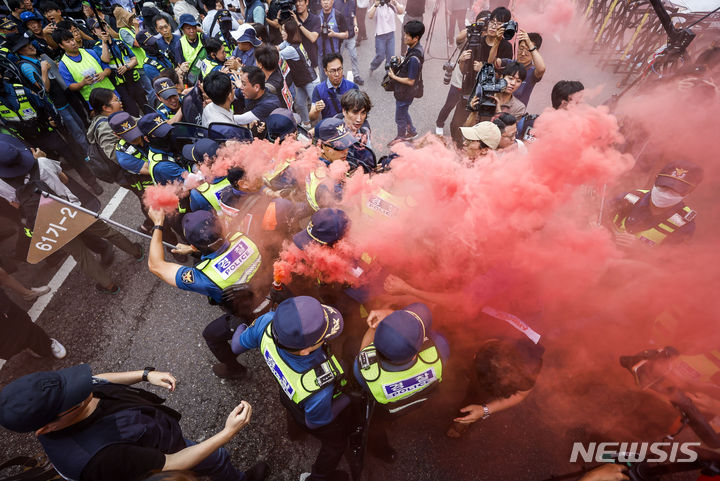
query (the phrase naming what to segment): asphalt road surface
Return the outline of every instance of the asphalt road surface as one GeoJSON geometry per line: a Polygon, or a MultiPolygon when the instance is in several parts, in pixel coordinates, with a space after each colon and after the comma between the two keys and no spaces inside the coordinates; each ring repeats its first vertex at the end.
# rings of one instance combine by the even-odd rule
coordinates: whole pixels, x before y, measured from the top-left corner
{"type": "MultiPolygon", "coordinates": [[[[148,365],[172,372],[178,379],[177,392],[164,394],[169,405],[183,413],[182,426],[186,436],[199,442],[221,429],[227,415],[241,399],[254,406],[252,422],[227,445],[237,466],[246,467],[265,459],[272,467],[271,480],[282,481],[295,479],[310,468],[320,444],[311,438],[299,443],[287,440],[285,411],[278,401],[278,387],[257,351],[244,354],[239,359],[251,369],[251,377],[241,382],[220,380],[209,369],[215,361],[200,335],[205,325],[221,314],[220,308],[209,306],[203,297],[167,286],[148,271],[146,262],[137,262],[118,250],[111,270],[122,288],[116,296],[97,293],[92,283],[76,268],[69,274],[36,321],[67,347],[69,355],[61,361],[36,360],[25,352],[10,360],[0,371],[0,386],[33,371],[55,369],[88,362],[95,372],[136,370],[148,365]]],[[[582,468],[568,463],[571,443],[579,438],[576,431],[554,427],[533,395],[520,405],[475,424],[462,440],[449,439],[443,434],[457,409],[463,379],[450,373],[446,388],[433,411],[425,410],[410,414],[395,424],[389,438],[399,452],[398,461],[390,466],[368,455],[364,480],[451,480],[455,481],[506,480],[540,480],[582,468]]],[[[542,50],[549,71],[534,92],[529,111],[538,113],[548,105],[551,86],[561,78],[582,80],[587,87],[614,83],[610,76],[593,68],[593,59],[584,59],[567,40],[546,37],[542,50]],[[561,67],[575,63],[572,69],[561,67]]],[[[443,21],[440,16],[424,69],[425,95],[409,108],[419,133],[434,131],[434,121],[448,91],[442,83],[442,64],[447,53],[443,21]]],[[[395,134],[393,95],[380,88],[380,71],[368,79],[368,66],[374,54],[373,36],[359,48],[360,71],[374,105],[369,117],[374,133],[373,143],[381,153],[395,134]]],[[[32,434],[19,435],[2,430],[0,437],[0,461],[16,455],[42,452],[32,434]]],[[[45,285],[57,270],[41,265],[20,265],[16,276],[28,285],[45,285]]],[[[142,222],[137,198],[127,194],[111,218],[132,227],[142,222]]],[[[118,187],[106,185],[102,203],[107,204],[118,187]]],[[[605,89],[598,100],[604,100],[612,91],[605,89]]],[[[2,244],[3,252],[13,244],[7,239],[2,244]]],[[[375,22],[367,21],[370,36],[375,22]]],[[[425,21],[430,22],[430,6],[425,21]]],[[[562,365],[562,358],[551,361],[562,365]]],[[[398,52],[400,35],[396,36],[398,52]]]]}

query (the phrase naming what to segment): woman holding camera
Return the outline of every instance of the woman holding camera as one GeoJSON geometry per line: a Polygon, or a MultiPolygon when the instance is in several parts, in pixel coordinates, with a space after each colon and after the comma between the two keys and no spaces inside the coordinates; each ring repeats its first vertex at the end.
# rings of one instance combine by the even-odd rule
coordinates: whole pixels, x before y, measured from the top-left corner
{"type": "Polygon", "coordinates": [[[368,17],[376,20],[375,39],[375,56],[370,65],[370,76],[385,60],[386,68],[390,65],[391,58],[395,53],[395,27],[396,29],[395,15],[402,15],[405,11],[404,6],[395,0],[375,0],[375,2],[368,11],[368,17]]]}
{"type": "Polygon", "coordinates": [[[302,36],[298,24],[295,20],[291,19],[282,24],[281,29],[281,34],[284,42],[278,46],[280,57],[287,61],[290,71],[290,77],[296,89],[295,105],[301,118],[303,128],[310,129],[310,123],[308,105],[314,88],[319,82],[308,55],[302,44],[302,36]]]}

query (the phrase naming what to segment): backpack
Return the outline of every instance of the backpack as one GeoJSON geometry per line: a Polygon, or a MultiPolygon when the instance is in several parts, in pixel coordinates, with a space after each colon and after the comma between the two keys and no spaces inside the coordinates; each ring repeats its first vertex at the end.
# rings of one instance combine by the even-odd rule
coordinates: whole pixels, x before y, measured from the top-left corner
{"type": "MultiPolygon", "coordinates": [[[[106,155],[102,148],[98,144],[91,142],[87,153],[89,161],[88,166],[96,177],[101,180],[108,183],[117,183],[123,185],[126,181],[124,170],[115,162],[106,155]]],[[[100,122],[107,122],[107,119],[100,119],[100,122]]]]}

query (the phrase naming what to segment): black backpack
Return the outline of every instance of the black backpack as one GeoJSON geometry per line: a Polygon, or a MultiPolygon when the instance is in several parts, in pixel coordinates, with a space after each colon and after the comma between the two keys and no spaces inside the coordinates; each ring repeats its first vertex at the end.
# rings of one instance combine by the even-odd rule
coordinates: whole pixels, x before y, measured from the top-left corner
{"type": "MultiPolygon", "coordinates": [[[[99,144],[90,142],[87,154],[89,159],[88,166],[96,177],[101,180],[108,183],[120,185],[124,187],[129,185],[137,181],[132,174],[128,173],[123,169],[116,162],[109,158],[99,144]]],[[[102,119],[98,122],[107,122],[107,119],[102,119]]]]}

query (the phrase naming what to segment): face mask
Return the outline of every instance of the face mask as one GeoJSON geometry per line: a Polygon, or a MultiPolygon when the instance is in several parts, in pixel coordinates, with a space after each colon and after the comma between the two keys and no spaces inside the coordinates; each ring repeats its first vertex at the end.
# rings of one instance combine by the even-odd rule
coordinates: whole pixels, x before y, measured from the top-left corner
{"type": "Polygon", "coordinates": [[[661,190],[657,186],[653,186],[651,193],[651,202],[657,207],[662,208],[666,208],[670,207],[679,203],[683,200],[684,196],[680,194],[676,193],[669,189],[665,189],[661,190]]]}

